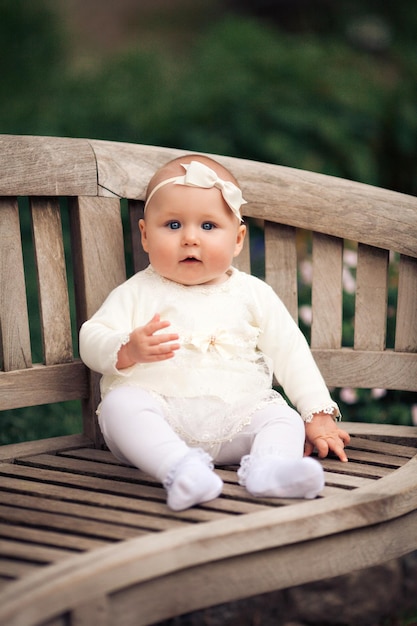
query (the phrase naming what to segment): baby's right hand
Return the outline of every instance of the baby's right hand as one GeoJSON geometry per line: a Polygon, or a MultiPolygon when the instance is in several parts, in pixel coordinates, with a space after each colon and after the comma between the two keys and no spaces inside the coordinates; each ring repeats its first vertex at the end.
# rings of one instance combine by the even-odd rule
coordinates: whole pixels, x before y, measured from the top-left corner
{"type": "Polygon", "coordinates": [[[131,332],[129,341],[120,348],[116,365],[117,369],[123,369],[131,366],[137,363],[146,363],[160,361],[172,358],[181,345],[177,342],[179,338],[178,334],[171,333],[161,334],[154,334],[158,331],[170,326],[170,321],[160,321],[160,314],[155,314],[151,320],[145,326],[137,328],[131,332]]]}

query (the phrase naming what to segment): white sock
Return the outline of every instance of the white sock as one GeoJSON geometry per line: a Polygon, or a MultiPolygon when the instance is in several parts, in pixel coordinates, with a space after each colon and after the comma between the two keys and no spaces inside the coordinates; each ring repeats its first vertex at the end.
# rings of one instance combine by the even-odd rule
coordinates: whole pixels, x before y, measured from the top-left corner
{"type": "Polygon", "coordinates": [[[212,458],[201,449],[194,449],[189,452],[180,461],[168,474],[163,484],[168,493],[167,498],[167,504],[172,510],[179,511],[187,509],[197,504],[211,500],[219,496],[222,490],[223,483],[219,476],[213,472],[212,458]]]}
{"type": "Polygon", "coordinates": [[[246,487],[247,491],[257,497],[307,498],[312,500],[321,492],[325,485],[323,468],[319,462],[309,457],[298,459],[288,459],[272,456],[258,456],[248,455],[242,458],[241,465],[238,471],[239,483],[246,487]]]}

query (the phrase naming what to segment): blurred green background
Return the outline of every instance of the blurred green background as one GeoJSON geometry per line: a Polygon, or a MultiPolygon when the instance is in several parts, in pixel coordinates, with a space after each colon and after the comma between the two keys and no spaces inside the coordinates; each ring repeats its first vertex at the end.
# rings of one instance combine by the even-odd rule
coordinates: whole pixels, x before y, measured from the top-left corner
{"type": "MultiPolygon", "coordinates": [[[[417,194],[417,0],[378,1],[374,0],[226,0],[120,0],[111,3],[98,0],[0,0],[1,55],[0,132],[95,138],[151,144],[249,158],[339,176],[412,194],[417,194]]],[[[417,395],[379,390],[334,390],[345,419],[410,424],[417,410],[417,395]]],[[[0,443],[70,432],[79,429],[75,406],[63,405],[44,410],[42,423],[33,419],[31,410],[3,413],[0,443]]],[[[353,313],[354,299],[349,292],[349,281],[355,279],[355,261],[347,254],[345,305],[347,346],[352,332],[348,322],[353,313]]],[[[308,278],[300,274],[301,324],[308,334],[308,278]]],[[[22,206],[22,235],[30,240],[30,223],[22,206]]],[[[394,285],[396,269],[394,263],[392,280],[394,285]]],[[[32,286],[28,284],[29,301],[32,286]]]]}

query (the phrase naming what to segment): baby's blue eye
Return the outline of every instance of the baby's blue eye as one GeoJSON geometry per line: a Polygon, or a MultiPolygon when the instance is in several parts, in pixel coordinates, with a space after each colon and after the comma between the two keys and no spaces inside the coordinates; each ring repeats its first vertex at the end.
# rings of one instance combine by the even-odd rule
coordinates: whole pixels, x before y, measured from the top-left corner
{"type": "Polygon", "coordinates": [[[207,231],[211,230],[216,227],[215,226],[213,223],[209,222],[204,222],[202,225],[202,229],[207,231]]]}
{"type": "Polygon", "coordinates": [[[180,222],[178,221],[172,221],[168,223],[168,227],[173,230],[179,229],[181,226],[180,222]]]}

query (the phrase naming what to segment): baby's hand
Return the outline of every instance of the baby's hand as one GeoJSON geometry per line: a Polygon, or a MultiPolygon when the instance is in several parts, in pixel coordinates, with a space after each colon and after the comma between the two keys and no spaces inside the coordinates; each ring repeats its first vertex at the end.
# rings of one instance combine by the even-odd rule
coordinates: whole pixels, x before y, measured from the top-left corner
{"type": "Polygon", "coordinates": [[[313,420],[305,424],[306,432],[305,455],[310,455],[316,447],[320,458],[326,457],[331,450],[338,456],[340,460],[344,462],[349,461],[343,447],[350,442],[350,437],[347,432],[339,428],[331,415],[322,413],[314,414],[313,420]]]}
{"type": "Polygon", "coordinates": [[[131,332],[129,341],[120,348],[116,365],[117,369],[123,369],[138,363],[147,363],[165,360],[173,357],[175,353],[180,347],[179,343],[175,343],[180,337],[176,334],[154,334],[158,331],[170,326],[170,321],[160,321],[160,314],[156,314],[145,326],[137,328],[131,332]]]}

